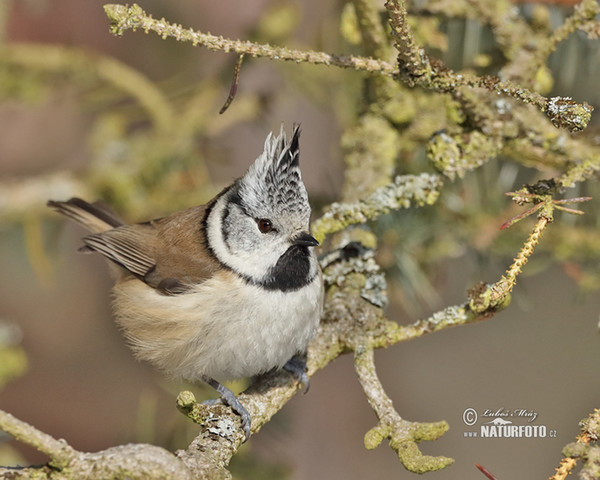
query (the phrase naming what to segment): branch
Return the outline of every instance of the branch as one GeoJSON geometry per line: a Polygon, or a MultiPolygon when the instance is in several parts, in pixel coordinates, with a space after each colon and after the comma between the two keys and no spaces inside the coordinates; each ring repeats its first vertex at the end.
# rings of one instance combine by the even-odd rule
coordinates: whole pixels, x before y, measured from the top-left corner
{"type": "Polygon", "coordinates": [[[111,480],[117,477],[126,476],[133,479],[154,479],[175,478],[183,480],[192,478],[188,469],[169,452],[159,447],[143,444],[132,444],[115,447],[96,453],[85,453],[75,450],[63,439],[58,440],[0,409],[0,429],[11,435],[16,439],[33,447],[50,457],[49,468],[43,467],[13,468],[0,467],[0,475],[4,478],[54,478],[71,478],[97,480],[111,480]]]}
{"type": "Polygon", "coordinates": [[[144,12],[142,8],[135,4],[130,7],[116,4],[106,4],[104,9],[111,22],[110,31],[116,35],[121,35],[127,30],[143,29],[147,33],[152,30],[164,39],[170,37],[182,42],[190,42],[195,46],[203,46],[214,51],[233,52],[254,57],[264,57],[276,60],[292,61],[298,63],[304,62],[316,64],[332,65],[341,68],[347,68],[393,76],[396,70],[394,66],[387,62],[370,58],[347,55],[334,55],[321,52],[297,50],[246,41],[228,39],[223,37],[195,31],[191,29],[185,29],[180,25],[172,24],[164,19],[156,20],[144,12]]]}
{"type": "Polygon", "coordinates": [[[371,0],[351,0],[354,7],[362,39],[363,47],[368,54],[380,59],[387,59],[391,50],[389,44],[385,30],[384,30],[376,3],[371,0]]]}
{"type": "Polygon", "coordinates": [[[495,307],[505,302],[509,301],[509,295],[516,283],[517,277],[533,252],[534,248],[538,243],[548,223],[553,221],[546,216],[540,216],[533,230],[511,265],[504,275],[497,282],[480,292],[474,291],[470,302],[470,306],[472,310],[477,311],[487,310],[491,307],[495,307]]]}
{"type": "Polygon", "coordinates": [[[379,420],[378,425],[367,432],[364,438],[365,447],[370,450],[376,448],[385,438],[389,438],[391,448],[396,451],[401,462],[407,470],[416,473],[423,473],[442,469],[452,464],[454,460],[444,456],[436,457],[423,455],[419,449],[417,443],[424,440],[429,441],[435,440],[442,436],[449,428],[445,421],[430,423],[411,422],[402,419],[393,407],[391,399],[387,395],[375,371],[373,348],[366,348],[355,352],[354,359],[355,370],[369,404],[376,414],[379,420]]]}
{"type": "Polygon", "coordinates": [[[400,342],[455,326],[462,325],[491,317],[508,303],[477,312],[471,310],[467,304],[447,308],[426,319],[407,326],[400,326],[386,318],[381,308],[385,303],[385,280],[374,258],[374,251],[349,242],[345,247],[325,256],[322,261],[324,282],[326,286],[327,296],[321,326],[331,333],[326,336],[329,347],[338,352],[354,351],[355,369],[368,401],[379,419],[379,423],[365,435],[365,446],[369,449],[376,448],[385,438],[389,438],[391,448],[396,451],[403,465],[410,471],[422,473],[447,467],[453,460],[445,457],[430,457],[422,454],[417,445],[420,440],[436,440],[447,430],[446,422],[421,423],[403,420],[394,408],[375,372],[373,353],[374,348],[384,348],[400,342]]]}
{"type": "Polygon", "coordinates": [[[577,183],[594,177],[600,170],[600,152],[594,151],[594,153],[588,158],[570,168],[561,176],[557,179],[557,183],[565,187],[572,187],[577,183]]]}
{"type": "Polygon", "coordinates": [[[59,469],[68,465],[77,458],[78,452],[76,451],[63,440],[57,440],[50,436],[38,430],[34,427],[18,419],[9,413],[0,410],[0,429],[11,435],[16,439],[30,445],[51,458],[51,466],[59,469]]]}
{"type": "Polygon", "coordinates": [[[233,52],[246,55],[300,63],[304,62],[320,65],[328,65],[401,78],[411,86],[418,85],[425,88],[447,93],[453,91],[462,86],[481,88],[508,95],[535,106],[547,115],[555,125],[566,128],[570,131],[577,131],[586,127],[590,119],[592,107],[586,103],[580,104],[572,102],[570,98],[556,97],[548,99],[519,85],[490,76],[479,77],[466,74],[455,74],[438,60],[431,58],[415,42],[407,22],[407,14],[404,4],[399,0],[390,0],[386,3],[396,47],[399,52],[399,69],[384,60],[346,55],[337,55],[306,50],[298,50],[239,40],[233,40],[184,28],[180,25],[172,24],[164,19],[155,20],[136,4],[129,7],[116,4],[105,5],[105,11],[111,22],[110,31],[116,35],[121,35],[127,30],[143,29],[146,33],[152,30],[164,39],[171,37],[183,42],[190,42],[195,46],[200,45],[214,51],[233,52]]]}
{"type": "Polygon", "coordinates": [[[564,457],[556,469],[556,473],[548,479],[551,480],[565,480],[576,465],[578,459],[582,460],[584,464],[579,476],[580,478],[591,479],[596,479],[600,478],[600,451],[599,446],[595,445],[600,437],[600,409],[595,409],[588,417],[580,421],[581,432],[577,437],[575,442],[571,443],[564,447],[563,452],[564,457]]]}
{"type": "Polygon", "coordinates": [[[596,0],[583,0],[575,6],[575,7],[572,15],[566,19],[564,23],[553,31],[549,38],[542,42],[535,51],[533,64],[528,66],[528,70],[534,74],[537,73],[538,69],[545,63],[552,52],[556,50],[558,44],[562,42],[578,29],[583,27],[590,22],[599,22],[596,18],[600,11],[600,3],[596,0]]]}
{"type": "Polygon", "coordinates": [[[409,208],[414,202],[417,206],[432,205],[437,200],[441,188],[443,184],[441,178],[437,175],[423,173],[419,175],[408,175],[398,176],[393,182],[378,189],[363,200],[353,203],[332,203],[321,217],[313,222],[312,229],[316,239],[321,242],[328,235],[343,230],[349,226],[373,220],[382,215],[401,208],[409,208]]]}
{"type": "Polygon", "coordinates": [[[563,41],[577,29],[591,32],[590,38],[596,38],[599,24],[595,17],[599,11],[598,0],[584,0],[575,6],[574,12],[563,24],[553,31],[550,31],[550,25],[529,25],[514,7],[514,3],[508,0],[429,0],[415,8],[420,15],[441,15],[447,18],[469,18],[488,25],[492,28],[497,43],[508,61],[498,73],[501,78],[517,82],[527,87],[532,87],[549,56],[557,47],[559,43],[563,41]]]}
{"type": "Polygon", "coordinates": [[[417,85],[421,87],[443,93],[453,92],[460,87],[480,88],[514,97],[525,103],[534,105],[548,117],[555,126],[565,128],[572,132],[581,130],[586,127],[589,122],[593,108],[587,103],[578,104],[567,97],[554,97],[549,99],[535,92],[526,89],[521,86],[509,81],[501,81],[498,77],[488,76],[477,76],[469,74],[457,74],[445,66],[442,62],[427,55],[423,48],[417,45],[408,22],[406,8],[403,0],[388,0],[385,5],[389,15],[395,46],[398,51],[399,76],[410,85],[417,85]]]}

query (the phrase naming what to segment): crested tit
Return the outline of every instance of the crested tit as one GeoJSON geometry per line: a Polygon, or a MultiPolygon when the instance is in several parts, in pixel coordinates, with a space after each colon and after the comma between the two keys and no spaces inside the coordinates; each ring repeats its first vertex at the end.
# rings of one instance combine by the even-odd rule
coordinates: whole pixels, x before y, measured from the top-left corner
{"type": "Polygon", "coordinates": [[[309,231],[310,206],[299,168],[299,125],[294,125],[291,140],[287,139],[282,127],[279,136],[268,135],[262,153],[244,175],[226,188],[207,204],[190,208],[149,222],[127,225],[106,207],[74,198],[64,202],[48,201],[49,206],[78,222],[94,233],[83,238],[84,246],[80,250],[99,252],[118,266],[117,280],[113,290],[115,316],[137,357],[146,360],[165,373],[191,381],[204,380],[219,392],[223,401],[241,416],[246,439],[250,431],[250,416],[234,394],[219,382],[224,380],[258,375],[273,369],[286,368],[306,380],[305,366],[289,360],[296,354],[303,353],[316,333],[322,308],[323,288],[321,274],[313,248],[319,244],[309,231]]]}

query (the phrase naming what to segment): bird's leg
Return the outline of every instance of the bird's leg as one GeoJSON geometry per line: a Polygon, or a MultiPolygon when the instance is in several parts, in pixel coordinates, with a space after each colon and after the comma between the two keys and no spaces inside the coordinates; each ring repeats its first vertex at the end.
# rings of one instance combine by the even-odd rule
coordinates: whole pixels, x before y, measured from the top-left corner
{"type": "MultiPolygon", "coordinates": [[[[217,381],[210,377],[202,375],[202,380],[215,389],[220,395],[223,403],[231,407],[233,411],[241,417],[242,428],[245,434],[244,441],[245,442],[250,438],[251,419],[250,415],[234,393],[229,389],[217,381]]],[[[211,404],[215,402],[210,400],[205,403],[207,404],[211,404]]]]}
{"type": "Polygon", "coordinates": [[[284,369],[292,374],[297,382],[304,385],[305,387],[304,393],[307,393],[309,389],[309,378],[307,374],[307,367],[306,362],[303,357],[296,355],[289,359],[283,367],[284,369]]]}

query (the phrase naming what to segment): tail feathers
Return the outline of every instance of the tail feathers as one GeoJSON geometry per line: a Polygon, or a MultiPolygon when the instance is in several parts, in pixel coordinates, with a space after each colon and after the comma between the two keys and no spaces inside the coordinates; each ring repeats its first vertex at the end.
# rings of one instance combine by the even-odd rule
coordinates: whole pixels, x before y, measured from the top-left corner
{"type": "Polygon", "coordinates": [[[55,201],[51,200],[47,202],[48,206],[79,223],[90,231],[96,233],[102,232],[125,224],[111,209],[99,202],[90,203],[78,198],[72,198],[67,201],[55,201]]]}

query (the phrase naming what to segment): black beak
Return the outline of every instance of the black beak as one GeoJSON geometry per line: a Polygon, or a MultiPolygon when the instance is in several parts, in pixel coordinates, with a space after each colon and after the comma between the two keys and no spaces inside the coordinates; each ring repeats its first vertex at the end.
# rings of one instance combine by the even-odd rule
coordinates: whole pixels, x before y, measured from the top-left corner
{"type": "Polygon", "coordinates": [[[320,245],[319,243],[313,236],[306,232],[302,232],[292,239],[292,243],[295,245],[310,247],[315,247],[320,245]]]}

